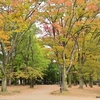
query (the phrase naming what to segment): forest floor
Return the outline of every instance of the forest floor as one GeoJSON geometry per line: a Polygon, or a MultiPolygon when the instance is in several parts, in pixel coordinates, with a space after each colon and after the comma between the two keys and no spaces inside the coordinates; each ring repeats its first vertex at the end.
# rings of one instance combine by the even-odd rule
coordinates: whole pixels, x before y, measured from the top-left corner
{"type": "Polygon", "coordinates": [[[84,89],[78,89],[78,86],[73,86],[72,88],[68,88],[68,91],[61,93],[63,94],[59,93],[59,85],[34,85],[36,86],[32,89],[31,90],[29,86],[12,86],[7,88],[8,90],[8,92],[4,93],[0,93],[0,100],[100,100],[100,91],[100,87],[96,86],[95,86],[92,88],[88,87],[90,86],[86,87],[84,85],[84,89]],[[99,98],[96,98],[97,95],[99,98]]]}

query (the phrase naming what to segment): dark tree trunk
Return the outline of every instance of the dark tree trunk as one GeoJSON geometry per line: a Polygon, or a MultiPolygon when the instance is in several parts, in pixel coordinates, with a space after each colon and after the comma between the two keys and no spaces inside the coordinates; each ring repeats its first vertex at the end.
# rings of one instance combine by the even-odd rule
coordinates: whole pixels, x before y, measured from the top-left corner
{"type": "Polygon", "coordinates": [[[77,84],[76,74],[73,74],[73,85],[76,86],[77,84]]]}
{"type": "Polygon", "coordinates": [[[30,82],[30,79],[28,77],[28,81],[27,79],[28,82],[27,83],[29,86],[30,82]]]}
{"type": "Polygon", "coordinates": [[[22,77],[20,77],[20,85],[22,85],[23,84],[22,79],[22,77]]]}
{"type": "Polygon", "coordinates": [[[17,80],[18,81],[16,77],[15,79],[15,83],[13,84],[17,85],[18,84],[17,80]]]}
{"type": "Polygon", "coordinates": [[[34,88],[34,84],[35,82],[33,77],[31,80],[30,78],[30,88],[34,88]]]}
{"type": "Polygon", "coordinates": [[[89,85],[92,89],[93,85],[93,78],[91,74],[89,77],[89,85]]]}

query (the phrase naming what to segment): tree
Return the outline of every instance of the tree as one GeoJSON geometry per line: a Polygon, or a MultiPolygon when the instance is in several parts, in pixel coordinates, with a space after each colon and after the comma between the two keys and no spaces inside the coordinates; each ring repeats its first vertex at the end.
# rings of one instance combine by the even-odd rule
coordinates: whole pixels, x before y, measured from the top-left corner
{"type": "MultiPolygon", "coordinates": [[[[90,31],[88,32],[87,33],[82,35],[79,39],[78,47],[79,45],[79,47],[76,54],[78,56],[74,57],[76,58],[76,64],[75,64],[78,70],[79,74],[79,81],[80,85],[79,88],[83,88],[84,82],[86,86],[85,77],[87,80],[91,79],[93,81],[93,78],[97,75],[95,74],[99,67],[99,61],[96,59],[98,59],[99,49],[99,45],[97,45],[98,39],[93,39],[93,32],[90,31]],[[89,77],[90,75],[90,78],[89,77]]],[[[91,85],[93,82],[92,83],[90,81],[91,85]]],[[[91,86],[92,88],[92,85],[91,86]]]]}
{"type": "Polygon", "coordinates": [[[22,39],[24,34],[28,31],[31,26],[36,20],[38,18],[37,7],[41,6],[40,5],[40,3],[38,3],[38,0],[34,1],[35,0],[24,0],[26,1],[21,0],[17,1],[19,0],[10,0],[4,1],[0,0],[0,23],[1,21],[0,28],[0,47],[2,52],[3,58],[2,62],[4,63],[1,65],[0,66],[2,73],[2,84],[1,91],[3,92],[7,91],[6,83],[7,79],[7,70],[8,62],[10,59],[13,54],[14,56],[14,52],[16,48],[22,39]]]}
{"type": "Polygon", "coordinates": [[[63,91],[66,90],[66,77],[67,79],[66,73],[68,74],[69,71],[72,66],[73,61],[75,52],[78,47],[79,38],[84,34],[86,34],[90,32],[95,32],[95,29],[98,28],[99,23],[98,25],[97,22],[96,24],[97,18],[95,17],[99,12],[99,7],[97,6],[98,0],[95,1],[97,2],[92,1],[78,0],[71,0],[73,1],[67,0],[49,0],[47,3],[43,12],[40,13],[44,16],[42,16],[41,21],[43,24],[44,30],[45,30],[44,34],[43,41],[45,41],[46,45],[49,45],[54,51],[57,58],[57,61],[59,65],[62,70],[62,89],[63,91]],[[69,66],[67,66],[67,63],[66,58],[68,58],[68,54],[66,51],[68,50],[68,46],[70,46],[70,42],[72,42],[71,49],[70,48],[70,53],[69,62],[70,60],[69,66]],[[60,63],[59,60],[59,56],[62,61],[60,63]],[[67,70],[67,73],[66,71],[66,67],[68,67],[67,70]],[[95,24],[97,25],[96,27],[95,24]]]}
{"type": "Polygon", "coordinates": [[[23,37],[23,39],[18,46],[18,48],[16,50],[17,54],[15,58],[16,60],[15,59],[17,67],[17,71],[15,72],[15,76],[18,78],[30,79],[30,83],[31,83],[30,85],[31,89],[34,85],[34,81],[38,79],[36,78],[43,78],[44,74],[43,75],[44,69],[45,71],[48,65],[49,61],[49,60],[45,58],[43,50],[44,50],[43,46],[41,47],[38,41],[40,41],[36,38],[36,34],[39,30],[34,26],[36,25],[32,25],[32,26],[28,31],[23,37]],[[21,62],[18,63],[19,60],[16,59],[17,58],[19,57],[20,60],[21,57],[21,62]],[[21,65],[25,64],[24,65],[24,66],[21,65]],[[19,68],[21,69],[18,69],[19,68]]]}

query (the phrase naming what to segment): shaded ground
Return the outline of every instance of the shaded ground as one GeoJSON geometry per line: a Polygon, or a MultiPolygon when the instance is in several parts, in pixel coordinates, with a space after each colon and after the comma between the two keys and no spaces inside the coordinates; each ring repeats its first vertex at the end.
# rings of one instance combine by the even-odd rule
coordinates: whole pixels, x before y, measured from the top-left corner
{"type": "Polygon", "coordinates": [[[14,86],[8,87],[8,89],[9,93],[7,93],[0,95],[0,100],[100,100],[100,98],[96,98],[96,96],[100,96],[100,87],[94,86],[94,88],[86,87],[88,88],[84,87],[84,89],[78,89],[78,87],[75,87],[75,86],[71,88],[68,88],[68,90],[65,94],[64,92],[63,95],[59,94],[57,90],[59,90],[59,86],[57,85],[36,85],[34,89],[30,89],[29,86],[14,86]],[[57,93],[52,95],[51,93],[56,93],[52,91],[56,91],[57,93]]]}

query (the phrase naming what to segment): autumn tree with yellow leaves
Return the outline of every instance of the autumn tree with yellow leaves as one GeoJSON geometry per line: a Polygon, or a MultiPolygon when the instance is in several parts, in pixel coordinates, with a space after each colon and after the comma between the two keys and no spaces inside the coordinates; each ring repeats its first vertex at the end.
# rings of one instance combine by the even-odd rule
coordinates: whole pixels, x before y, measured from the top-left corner
{"type": "Polygon", "coordinates": [[[3,92],[7,91],[7,69],[8,63],[11,58],[12,56],[13,58],[14,54],[16,48],[22,39],[24,35],[30,28],[33,23],[37,20],[38,16],[38,10],[37,8],[42,4],[37,2],[39,1],[37,0],[0,0],[0,24],[1,22],[0,27],[0,53],[1,51],[3,56],[2,63],[0,66],[2,74],[2,84],[1,91],[3,92]]]}
{"type": "Polygon", "coordinates": [[[46,5],[43,12],[41,12],[41,15],[43,15],[41,19],[41,23],[43,23],[45,32],[45,34],[43,38],[43,42],[44,40],[47,46],[48,45],[53,49],[56,56],[56,60],[59,65],[61,69],[62,77],[62,82],[61,87],[62,91],[63,91],[67,90],[66,85],[66,83],[67,75],[74,62],[74,54],[80,49],[79,44],[80,37],[83,37],[81,36],[90,33],[93,35],[94,32],[95,34],[96,30],[98,30],[100,26],[98,23],[100,20],[96,17],[98,13],[99,15],[100,9],[99,4],[99,0],[90,0],[92,1],[86,0],[49,0],[46,4],[46,5]],[[69,59],[69,64],[68,62],[69,59]]]}

